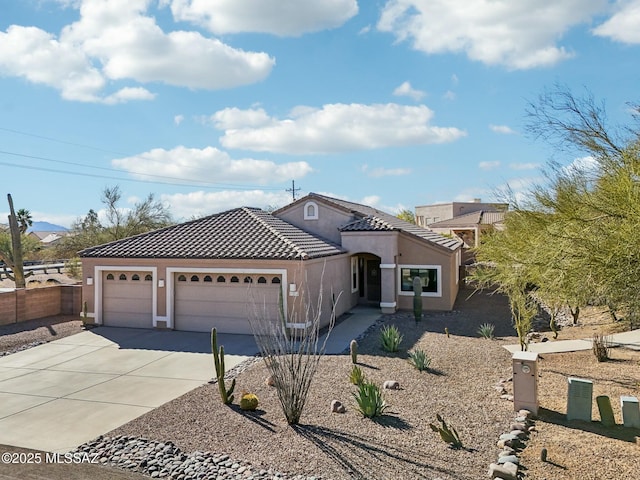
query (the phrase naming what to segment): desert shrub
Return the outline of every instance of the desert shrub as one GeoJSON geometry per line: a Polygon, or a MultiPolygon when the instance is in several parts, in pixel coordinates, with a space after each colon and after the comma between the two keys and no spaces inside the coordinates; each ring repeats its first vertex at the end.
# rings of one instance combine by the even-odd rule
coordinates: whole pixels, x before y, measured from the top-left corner
{"type": "Polygon", "coordinates": [[[416,349],[408,353],[409,357],[409,363],[414,366],[417,370],[422,371],[427,370],[431,363],[431,359],[427,356],[426,352],[420,349],[416,349]]]}
{"type": "Polygon", "coordinates": [[[593,339],[592,346],[592,350],[598,362],[604,362],[610,359],[610,349],[611,345],[610,338],[606,336],[599,334],[594,334],[593,339]]]}
{"type": "Polygon", "coordinates": [[[493,339],[494,337],[494,333],[495,327],[493,324],[489,323],[485,323],[481,325],[480,326],[477,331],[480,337],[487,339],[493,339]]]}
{"type": "Polygon", "coordinates": [[[254,411],[257,409],[259,402],[258,398],[255,394],[251,393],[242,393],[240,400],[240,409],[247,411],[254,411]]]}
{"type": "Polygon", "coordinates": [[[387,405],[383,398],[380,387],[372,382],[365,381],[365,382],[359,384],[357,392],[353,394],[357,404],[357,409],[365,418],[373,418],[382,414],[387,407],[387,405]]]}
{"type": "Polygon", "coordinates": [[[385,326],[381,329],[380,336],[380,340],[382,349],[388,352],[396,352],[399,350],[399,346],[402,341],[403,336],[395,325],[390,326],[385,326]]]}
{"type": "Polygon", "coordinates": [[[365,376],[360,367],[354,364],[350,373],[350,382],[354,385],[359,385],[365,381],[365,376]]]}

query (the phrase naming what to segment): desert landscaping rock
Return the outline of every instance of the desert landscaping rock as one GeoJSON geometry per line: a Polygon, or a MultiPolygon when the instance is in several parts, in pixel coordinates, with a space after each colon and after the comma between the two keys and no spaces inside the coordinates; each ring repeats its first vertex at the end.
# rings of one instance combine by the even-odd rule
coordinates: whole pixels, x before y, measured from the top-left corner
{"type": "Polygon", "coordinates": [[[151,441],[144,438],[120,435],[113,437],[100,437],[79,447],[73,451],[85,454],[104,465],[118,467],[142,473],[154,478],[174,480],[204,479],[231,480],[243,479],[264,480],[276,478],[282,480],[321,480],[323,477],[298,475],[290,476],[273,470],[255,469],[248,463],[233,460],[227,455],[196,451],[189,454],[183,452],[171,442],[166,442],[151,441]]]}
{"type": "Polygon", "coordinates": [[[332,413],[343,413],[347,412],[345,407],[341,402],[337,400],[333,400],[331,403],[331,409],[332,413]]]}
{"type": "Polygon", "coordinates": [[[383,384],[383,388],[386,389],[395,390],[399,390],[400,388],[400,384],[398,381],[392,380],[386,380],[383,384]]]}

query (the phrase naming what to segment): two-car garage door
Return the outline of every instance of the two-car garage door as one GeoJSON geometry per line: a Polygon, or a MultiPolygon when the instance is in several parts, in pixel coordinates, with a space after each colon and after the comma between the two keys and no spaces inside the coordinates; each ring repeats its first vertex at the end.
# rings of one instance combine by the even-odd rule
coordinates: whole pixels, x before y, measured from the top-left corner
{"type": "MultiPolygon", "coordinates": [[[[256,308],[262,316],[277,322],[279,316],[279,304],[281,281],[281,276],[272,274],[258,274],[218,273],[214,274],[186,272],[174,274],[174,309],[173,313],[174,329],[187,331],[208,332],[215,326],[220,333],[252,334],[249,317],[256,308]]],[[[138,328],[153,328],[153,276],[147,271],[105,271],[102,275],[102,324],[108,326],[138,328]]]]}
{"type": "Polygon", "coordinates": [[[220,333],[252,334],[249,318],[255,305],[261,313],[264,312],[271,319],[278,319],[279,290],[281,286],[281,279],[279,275],[256,274],[226,274],[176,273],[174,279],[175,292],[174,309],[174,329],[179,330],[207,332],[215,326],[220,333]]]}

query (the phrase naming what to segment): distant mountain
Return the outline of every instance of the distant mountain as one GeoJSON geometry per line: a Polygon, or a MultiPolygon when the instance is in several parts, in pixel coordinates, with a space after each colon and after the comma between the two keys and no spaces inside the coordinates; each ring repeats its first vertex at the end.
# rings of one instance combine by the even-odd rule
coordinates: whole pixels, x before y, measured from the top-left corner
{"type": "Polygon", "coordinates": [[[28,232],[36,231],[39,232],[64,232],[69,230],[62,226],[43,221],[34,221],[32,225],[28,230],[28,232]]]}

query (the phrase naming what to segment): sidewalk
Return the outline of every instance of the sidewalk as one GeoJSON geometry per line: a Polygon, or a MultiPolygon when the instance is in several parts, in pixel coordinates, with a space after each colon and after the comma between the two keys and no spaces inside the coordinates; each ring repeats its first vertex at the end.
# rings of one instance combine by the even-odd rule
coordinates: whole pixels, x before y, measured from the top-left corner
{"type": "MultiPolygon", "coordinates": [[[[340,354],[349,348],[350,341],[356,338],[364,332],[380,318],[382,314],[379,308],[375,308],[360,306],[356,306],[349,312],[349,316],[335,325],[331,332],[327,341],[325,353],[333,355],[340,354]]],[[[326,333],[319,338],[320,345],[325,339],[326,333]]]]}
{"type": "MultiPolygon", "coordinates": [[[[536,353],[558,353],[588,350],[592,349],[592,339],[582,339],[578,340],[566,340],[542,342],[529,344],[528,351],[536,353]]],[[[612,347],[622,347],[640,351],[640,329],[610,335],[609,339],[612,347]]],[[[519,343],[518,345],[505,345],[504,348],[510,352],[514,353],[521,350],[519,343]]]]}

